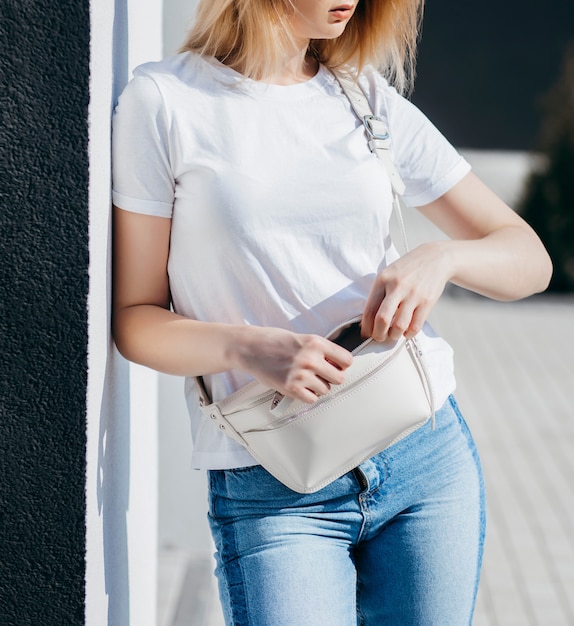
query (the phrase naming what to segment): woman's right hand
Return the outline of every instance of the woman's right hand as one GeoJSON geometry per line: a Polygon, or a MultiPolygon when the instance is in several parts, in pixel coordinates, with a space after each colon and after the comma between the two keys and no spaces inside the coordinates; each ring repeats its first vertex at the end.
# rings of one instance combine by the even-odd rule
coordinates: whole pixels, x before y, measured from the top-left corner
{"type": "Polygon", "coordinates": [[[310,403],[328,392],[332,384],[336,385],[344,382],[344,371],[351,365],[353,358],[350,352],[325,338],[311,334],[300,334],[277,328],[247,326],[238,328],[237,340],[231,350],[230,358],[236,368],[248,372],[260,382],[286,396],[310,403]]]}

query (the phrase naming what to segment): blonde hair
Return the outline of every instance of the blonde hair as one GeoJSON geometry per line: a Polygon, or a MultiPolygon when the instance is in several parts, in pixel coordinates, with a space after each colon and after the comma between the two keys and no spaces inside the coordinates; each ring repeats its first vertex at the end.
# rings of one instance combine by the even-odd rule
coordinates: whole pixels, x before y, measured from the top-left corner
{"type": "MultiPolygon", "coordinates": [[[[192,51],[215,58],[250,78],[261,79],[279,69],[292,40],[289,28],[289,18],[294,9],[290,0],[200,0],[193,26],[181,51],[192,51]]],[[[347,66],[358,72],[366,65],[372,65],[380,71],[401,91],[406,92],[412,85],[418,36],[424,0],[360,0],[342,35],[334,39],[310,40],[309,54],[331,69],[347,66]]]]}

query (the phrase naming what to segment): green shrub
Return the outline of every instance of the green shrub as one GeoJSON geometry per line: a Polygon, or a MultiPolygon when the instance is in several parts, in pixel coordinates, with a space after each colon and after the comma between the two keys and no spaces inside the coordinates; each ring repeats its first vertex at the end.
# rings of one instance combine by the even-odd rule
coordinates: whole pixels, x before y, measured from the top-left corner
{"type": "Polygon", "coordinates": [[[559,292],[574,291],[574,44],[567,49],[562,75],[556,84],[545,97],[542,104],[543,114],[539,151],[543,156],[544,167],[532,173],[527,183],[523,200],[518,211],[536,231],[547,248],[554,264],[554,274],[548,290],[559,292]]]}

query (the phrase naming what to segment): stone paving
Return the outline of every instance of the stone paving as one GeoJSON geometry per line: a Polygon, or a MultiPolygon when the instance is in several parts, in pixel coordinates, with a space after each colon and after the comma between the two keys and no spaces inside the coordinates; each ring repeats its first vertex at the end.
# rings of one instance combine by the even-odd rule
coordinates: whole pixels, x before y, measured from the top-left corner
{"type": "Polygon", "coordinates": [[[475,297],[443,299],[435,313],[435,326],[454,346],[459,385],[457,396],[473,432],[481,454],[486,479],[489,515],[484,565],[474,626],[567,626],[574,623],[574,298],[539,296],[522,302],[502,304],[475,297]]]}

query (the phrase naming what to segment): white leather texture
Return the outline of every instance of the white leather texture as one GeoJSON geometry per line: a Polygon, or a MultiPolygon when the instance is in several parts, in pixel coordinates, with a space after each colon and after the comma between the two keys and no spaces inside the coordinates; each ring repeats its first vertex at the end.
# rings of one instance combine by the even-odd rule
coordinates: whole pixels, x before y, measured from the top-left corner
{"type": "Polygon", "coordinates": [[[286,403],[281,411],[273,410],[273,390],[257,393],[261,387],[252,386],[253,396],[246,387],[221,402],[205,406],[202,410],[229,436],[240,442],[276,478],[295,491],[302,493],[310,493],[316,491],[426,423],[433,413],[432,396],[417,346],[413,341],[401,341],[392,347],[367,340],[354,355],[353,365],[346,371],[346,381],[312,404],[298,402],[286,403]]]}

